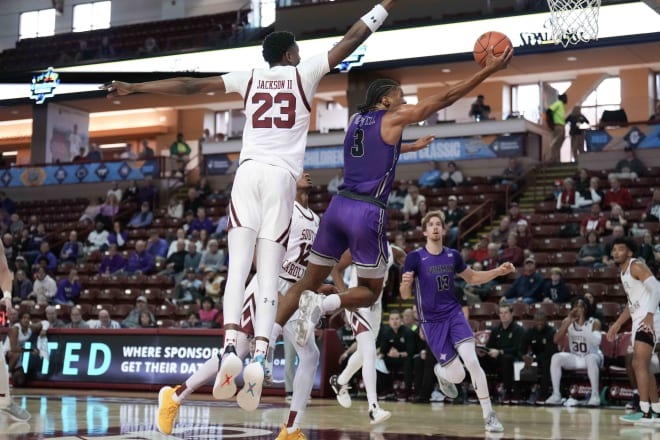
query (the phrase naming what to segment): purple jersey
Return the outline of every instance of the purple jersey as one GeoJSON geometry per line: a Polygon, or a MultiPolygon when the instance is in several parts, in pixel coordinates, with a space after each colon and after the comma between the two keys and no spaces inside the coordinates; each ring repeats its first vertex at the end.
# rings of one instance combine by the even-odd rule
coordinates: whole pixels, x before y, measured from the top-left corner
{"type": "Polygon", "coordinates": [[[464,271],[467,267],[460,253],[454,249],[444,247],[441,253],[437,255],[429,253],[426,248],[422,247],[410,253],[406,256],[403,273],[414,271],[413,293],[417,307],[420,322],[442,322],[462,307],[455,296],[455,275],[464,271]]]}
{"type": "Polygon", "coordinates": [[[378,200],[386,205],[395,175],[395,168],[400,155],[401,139],[399,139],[396,145],[391,145],[384,142],[381,136],[381,129],[382,119],[387,110],[381,110],[361,114],[357,114],[350,123],[344,142],[344,182],[340,189],[378,200]]]}

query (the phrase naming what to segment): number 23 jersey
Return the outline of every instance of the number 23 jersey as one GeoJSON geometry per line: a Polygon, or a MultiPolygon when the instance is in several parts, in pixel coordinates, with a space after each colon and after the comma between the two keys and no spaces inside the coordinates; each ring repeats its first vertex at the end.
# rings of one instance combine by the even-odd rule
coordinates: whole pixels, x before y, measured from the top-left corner
{"type": "Polygon", "coordinates": [[[328,55],[326,51],[304,61],[297,66],[278,66],[255,69],[250,72],[233,72],[222,75],[225,86],[226,93],[239,92],[244,100],[246,119],[243,135],[243,143],[240,155],[240,163],[250,159],[284,168],[290,171],[297,180],[302,173],[307,136],[310,123],[311,103],[319,83],[323,76],[329,72],[328,55]]]}

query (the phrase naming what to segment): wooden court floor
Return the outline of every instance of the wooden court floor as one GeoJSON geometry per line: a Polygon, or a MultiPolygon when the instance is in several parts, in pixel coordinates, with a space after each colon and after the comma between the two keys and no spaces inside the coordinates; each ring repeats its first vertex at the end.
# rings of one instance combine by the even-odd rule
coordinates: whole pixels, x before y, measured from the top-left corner
{"type": "MultiPolygon", "coordinates": [[[[40,390],[31,389],[15,391],[15,399],[33,414],[29,423],[16,423],[0,412],[0,440],[61,439],[65,440],[104,439],[110,440],[171,439],[275,439],[288,410],[283,398],[265,397],[259,409],[250,413],[243,411],[233,402],[218,402],[203,396],[187,402],[182,406],[172,436],[164,436],[155,430],[156,393],[112,393],[97,391],[40,390]]],[[[638,439],[660,439],[660,427],[638,427],[621,423],[617,417],[625,412],[621,409],[555,408],[517,406],[494,406],[505,428],[503,434],[489,434],[484,432],[480,409],[478,405],[423,404],[383,402],[382,407],[393,412],[392,418],[381,425],[369,425],[365,400],[354,400],[352,409],[343,409],[333,400],[313,399],[305,415],[304,431],[309,440],[390,439],[402,440],[415,439],[638,439]]]]}

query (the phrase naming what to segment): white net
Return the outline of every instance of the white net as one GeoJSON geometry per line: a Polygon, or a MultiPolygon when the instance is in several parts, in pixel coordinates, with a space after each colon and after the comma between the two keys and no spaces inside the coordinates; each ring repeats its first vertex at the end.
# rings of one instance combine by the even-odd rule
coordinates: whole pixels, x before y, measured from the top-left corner
{"type": "Polygon", "coordinates": [[[552,29],[552,36],[557,44],[561,43],[565,48],[569,45],[592,40],[597,39],[598,33],[598,14],[601,0],[547,0],[551,14],[551,18],[550,22],[552,29]]]}

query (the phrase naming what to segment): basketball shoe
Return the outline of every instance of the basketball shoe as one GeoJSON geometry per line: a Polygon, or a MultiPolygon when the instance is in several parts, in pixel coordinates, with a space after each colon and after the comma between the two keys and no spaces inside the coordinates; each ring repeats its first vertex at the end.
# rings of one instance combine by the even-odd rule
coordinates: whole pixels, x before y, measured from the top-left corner
{"type": "Polygon", "coordinates": [[[168,435],[172,432],[174,421],[177,416],[180,405],[180,402],[177,402],[172,398],[179,386],[174,387],[165,386],[159,391],[158,400],[158,409],[156,417],[156,426],[161,433],[168,435]]]}
{"type": "Polygon", "coordinates": [[[306,437],[298,427],[293,433],[288,433],[287,428],[285,423],[282,427],[282,429],[276,439],[277,440],[306,440],[306,437]]]}
{"type": "Polygon", "coordinates": [[[11,418],[17,422],[25,422],[29,421],[31,417],[30,413],[23,408],[19,405],[12,399],[8,407],[2,409],[2,411],[6,412],[11,418]]]}
{"type": "Polygon", "coordinates": [[[495,412],[491,412],[485,419],[485,430],[488,432],[503,432],[504,430],[503,426],[498,419],[495,412]]]}
{"type": "Polygon", "coordinates": [[[563,401],[561,395],[552,394],[547,400],[545,400],[544,404],[550,406],[556,406],[561,405],[563,401]]]}
{"type": "Polygon", "coordinates": [[[222,400],[229,399],[235,395],[236,389],[235,378],[242,371],[243,364],[236,354],[235,349],[233,345],[228,345],[220,359],[221,365],[215,380],[213,387],[213,395],[215,399],[222,400]]]}
{"type": "Polygon", "coordinates": [[[299,317],[296,322],[295,335],[295,341],[298,346],[303,347],[311,336],[323,313],[321,308],[324,296],[308,290],[302,293],[299,302],[299,317]]]}
{"type": "Polygon", "coordinates": [[[332,375],[329,381],[332,388],[336,395],[337,400],[340,405],[345,408],[350,408],[352,404],[351,398],[349,392],[350,388],[351,387],[347,384],[342,385],[338,383],[338,375],[332,375]]]}
{"type": "Polygon", "coordinates": [[[241,408],[247,411],[252,411],[256,409],[259,404],[263,386],[265,374],[265,356],[262,354],[257,354],[250,364],[243,369],[243,375],[244,385],[237,397],[237,402],[241,408]]]}
{"type": "Polygon", "coordinates": [[[441,375],[441,367],[439,363],[434,366],[434,372],[438,381],[439,386],[440,390],[444,396],[451,399],[455,399],[458,395],[458,391],[455,385],[451,382],[445,379],[441,375]]]}
{"type": "Polygon", "coordinates": [[[391,417],[391,412],[384,410],[378,406],[374,404],[374,406],[369,410],[369,414],[370,424],[377,424],[383,422],[387,420],[391,417]]]}

